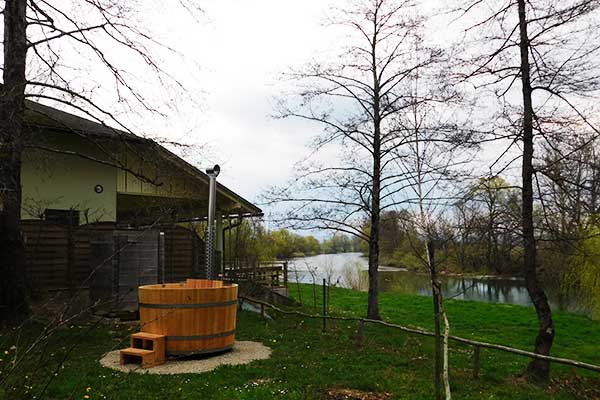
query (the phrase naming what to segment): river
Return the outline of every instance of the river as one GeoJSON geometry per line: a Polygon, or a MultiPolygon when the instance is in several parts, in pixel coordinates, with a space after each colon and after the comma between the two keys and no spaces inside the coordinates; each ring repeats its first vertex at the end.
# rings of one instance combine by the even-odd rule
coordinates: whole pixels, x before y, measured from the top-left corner
{"type": "MultiPolygon", "coordinates": [[[[359,253],[342,253],[340,254],[327,254],[293,259],[290,263],[289,270],[289,278],[291,282],[311,283],[315,281],[318,285],[325,279],[337,286],[364,290],[368,289],[367,276],[367,260],[359,253]]],[[[469,276],[452,276],[440,275],[444,298],[450,298],[531,306],[532,304],[523,279],[507,277],[481,276],[477,277],[469,276]]],[[[379,285],[382,292],[394,292],[427,296],[431,295],[429,275],[425,273],[413,272],[391,267],[380,266],[380,281],[379,285]]],[[[546,291],[553,309],[584,314],[588,314],[588,310],[576,301],[565,296],[558,290],[550,288],[546,291]]]]}

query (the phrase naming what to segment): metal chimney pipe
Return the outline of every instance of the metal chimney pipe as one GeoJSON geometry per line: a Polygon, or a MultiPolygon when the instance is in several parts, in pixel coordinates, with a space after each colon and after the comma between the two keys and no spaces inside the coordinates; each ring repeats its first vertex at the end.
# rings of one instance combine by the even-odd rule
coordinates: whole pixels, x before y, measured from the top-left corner
{"type": "Polygon", "coordinates": [[[219,164],[206,170],[206,172],[209,177],[208,216],[207,221],[206,244],[205,242],[206,250],[206,279],[216,279],[218,267],[216,264],[215,249],[216,236],[215,231],[216,197],[216,178],[219,174],[220,170],[219,164]]]}

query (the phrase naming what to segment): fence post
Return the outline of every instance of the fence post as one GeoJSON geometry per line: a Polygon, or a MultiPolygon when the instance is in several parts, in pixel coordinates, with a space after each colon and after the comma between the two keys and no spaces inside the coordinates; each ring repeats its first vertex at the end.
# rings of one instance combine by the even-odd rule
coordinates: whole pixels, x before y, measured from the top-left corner
{"type": "Polygon", "coordinates": [[[327,314],[329,314],[330,308],[331,287],[330,283],[331,283],[329,278],[328,277],[327,284],[327,314]]]}
{"type": "Polygon", "coordinates": [[[364,343],[364,330],[365,324],[363,319],[361,319],[358,321],[358,325],[356,339],[356,343],[359,347],[360,346],[364,343]]]}
{"type": "MultiPolygon", "coordinates": [[[[158,264],[157,273],[159,278],[157,282],[162,284],[166,282],[165,276],[166,272],[165,271],[165,233],[159,230],[158,239],[158,264]]],[[[198,276],[198,265],[196,265],[195,274],[194,276],[198,276]]]]}
{"type": "Polygon", "coordinates": [[[284,285],[283,285],[286,289],[286,294],[287,296],[288,278],[288,261],[284,261],[283,267],[283,271],[284,275],[283,277],[284,285]]]}
{"type": "Polygon", "coordinates": [[[265,319],[265,308],[264,304],[261,303],[261,318],[264,319],[265,319]]]}
{"type": "Polygon", "coordinates": [[[74,228],[73,223],[70,218],[67,227],[67,266],[66,270],[67,280],[67,285],[68,291],[70,296],[74,296],[76,284],[75,279],[75,259],[75,245],[74,228]]]}
{"type": "Polygon", "coordinates": [[[478,379],[480,374],[480,346],[474,346],[473,361],[473,379],[478,379]]]}
{"type": "Polygon", "coordinates": [[[120,256],[122,248],[122,238],[117,231],[113,231],[112,270],[111,291],[114,302],[110,306],[116,309],[120,301],[119,292],[120,270],[120,256]]]}
{"type": "Polygon", "coordinates": [[[323,321],[323,325],[322,332],[325,333],[326,331],[326,327],[327,321],[326,323],[327,317],[326,319],[327,309],[327,294],[326,279],[323,279],[323,287],[322,285],[323,293],[322,309],[323,321]]]}

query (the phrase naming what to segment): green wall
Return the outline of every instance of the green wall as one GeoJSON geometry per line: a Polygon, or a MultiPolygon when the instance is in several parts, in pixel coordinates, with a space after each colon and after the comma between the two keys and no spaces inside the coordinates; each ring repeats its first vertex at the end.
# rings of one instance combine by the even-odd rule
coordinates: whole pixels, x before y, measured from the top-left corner
{"type": "MultiPolygon", "coordinates": [[[[80,211],[80,224],[104,221],[116,221],[116,168],[83,158],[77,155],[63,154],[37,149],[29,149],[24,153],[22,168],[22,219],[40,219],[45,209],[75,209],[80,211]],[[94,191],[94,187],[99,184],[105,189],[99,194],[94,191]]],[[[43,145],[56,149],[71,151],[93,157],[102,157],[99,151],[93,151],[90,144],[82,143],[75,139],[54,139],[43,145]]]]}

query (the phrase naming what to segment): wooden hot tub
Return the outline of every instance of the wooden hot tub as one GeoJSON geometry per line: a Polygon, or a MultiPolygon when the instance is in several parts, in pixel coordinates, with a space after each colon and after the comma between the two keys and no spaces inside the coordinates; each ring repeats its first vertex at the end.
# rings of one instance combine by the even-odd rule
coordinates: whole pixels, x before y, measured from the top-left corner
{"type": "Polygon", "coordinates": [[[232,348],[235,338],[238,285],[222,281],[210,280],[188,279],[186,282],[148,285],[139,287],[139,306],[141,330],[148,333],[166,335],[166,355],[198,354],[218,352],[232,348]]]}

